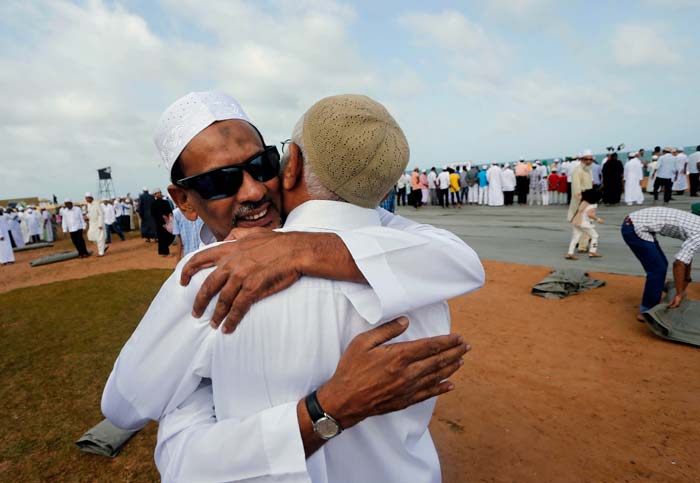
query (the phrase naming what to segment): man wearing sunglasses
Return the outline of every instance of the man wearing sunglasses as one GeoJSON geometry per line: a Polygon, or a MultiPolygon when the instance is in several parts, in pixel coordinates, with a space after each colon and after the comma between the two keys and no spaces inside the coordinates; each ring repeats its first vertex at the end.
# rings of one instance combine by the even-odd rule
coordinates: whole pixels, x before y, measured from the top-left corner
{"type": "MultiPolygon", "coordinates": [[[[474,252],[450,234],[358,206],[376,206],[407,162],[408,151],[402,132],[384,109],[366,98],[346,100],[362,115],[362,105],[382,113],[380,124],[400,143],[385,152],[394,157],[398,172],[373,177],[371,168],[357,185],[370,190],[365,200],[361,190],[351,204],[343,187],[342,168],[335,181],[314,175],[303,161],[298,139],[291,147],[283,177],[268,178],[278,160],[234,100],[220,94],[207,93],[179,100],[165,112],[157,143],[167,164],[174,162],[170,194],[187,217],[198,215],[204,220],[203,242],[225,240],[232,228],[276,227],[282,211],[298,215],[285,230],[269,235],[257,233],[237,242],[216,245],[239,245],[243,248],[232,255],[249,272],[282,273],[267,291],[273,293],[294,283],[302,275],[310,275],[295,285],[305,295],[275,314],[260,317],[259,309],[280,299],[272,297],[256,305],[237,333],[231,336],[207,328],[215,308],[209,308],[200,320],[189,313],[196,293],[210,271],[195,274],[189,287],[180,286],[182,262],[161,290],[118,359],[103,396],[103,411],[118,427],[137,428],[149,419],[161,420],[156,458],[165,481],[234,481],[244,478],[289,476],[289,481],[308,481],[306,462],[327,440],[368,417],[415,406],[423,422],[406,430],[420,440],[421,454],[433,463],[436,459],[426,428],[433,407],[413,405],[453,388],[445,379],[459,367],[467,347],[457,335],[435,336],[450,329],[446,305],[440,300],[481,287],[484,272],[474,252]],[[456,289],[448,279],[433,286],[420,287],[423,276],[415,269],[401,270],[414,259],[418,249],[429,256],[445,251],[461,258],[462,281],[456,289]],[[323,278],[361,282],[341,285],[347,311],[352,306],[355,328],[333,336],[334,316],[319,317],[317,311],[329,310],[324,283],[315,288],[303,285],[323,278]],[[246,415],[214,414],[212,386],[201,381],[214,376],[212,369],[235,396],[225,399],[246,415]],[[243,345],[225,354],[252,358],[228,364],[208,358],[213,344],[228,343],[220,337],[243,345]],[[412,317],[411,332],[400,343],[381,345],[407,331],[407,320],[399,319],[371,330],[371,326],[404,313],[412,317]],[[255,371],[274,366],[281,379],[266,390],[255,371]],[[300,399],[284,391],[297,391],[300,377],[304,386],[326,388],[300,399]],[[255,327],[273,332],[259,338],[247,339],[255,327]],[[432,318],[419,312],[432,304],[434,326],[424,322],[432,318]],[[310,357],[285,357],[290,348],[310,357]],[[303,221],[299,219],[298,205],[306,205],[303,221]],[[329,337],[336,343],[319,344],[319,337],[329,337]],[[258,408],[262,398],[273,405],[266,409],[258,408]],[[304,200],[326,200],[309,206],[304,200]],[[285,198],[280,197],[280,183],[284,186],[285,198]],[[329,214],[328,202],[337,209],[329,214]],[[281,342],[279,350],[269,348],[281,342]]],[[[416,468],[400,460],[386,463],[386,468],[416,468]]],[[[345,176],[364,171],[347,162],[345,176]]],[[[436,467],[420,470],[434,480],[436,467]]],[[[316,457],[315,475],[323,455],[316,457]]],[[[381,428],[373,429],[381,441],[381,428]]],[[[372,141],[383,146],[380,136],[372,141]]]]}

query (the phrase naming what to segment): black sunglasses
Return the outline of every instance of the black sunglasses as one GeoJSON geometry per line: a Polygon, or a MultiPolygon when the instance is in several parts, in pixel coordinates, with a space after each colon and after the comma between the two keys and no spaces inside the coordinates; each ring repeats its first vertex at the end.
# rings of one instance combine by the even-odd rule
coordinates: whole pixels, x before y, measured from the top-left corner
{"type": "Polygon", "coordinates": [[[261,182],[269,181],[279,175],[280,165],[280,157],[276,146],[266,146],[263,151],[241,163],[229,166],[218,168],[179,180],[175,184],[181,187],[194,190],[204,199],[211,201],[234,196],[242,185],[245,171],[255,180],[261,182]]]}

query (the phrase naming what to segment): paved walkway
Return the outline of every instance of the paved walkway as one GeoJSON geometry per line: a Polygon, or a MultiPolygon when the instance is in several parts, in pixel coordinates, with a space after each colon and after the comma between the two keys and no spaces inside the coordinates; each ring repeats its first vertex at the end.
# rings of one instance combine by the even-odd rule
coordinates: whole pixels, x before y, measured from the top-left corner
{"type": "MultiPolygon", "coordinates": [[[[618,206],[612,207],[601,206],[597,212],[607,223],[596,228],[600,235],[599,250],[603,258],[591,260],[583,253],[578,261],[564,260],[571,234],[571,225],[566,222],[566,206],[532,207],[495,207],[465,206],[461,209],[443,209],[439,207],[424,207],[418,210],[411,207],[399,207],[397,213],[419,222],[428,223],[451,231],[459,236],[475,249],[482,259],[554,267],[575,267],[593,271],[633,275],[644,275],[643,268],[620,236],[620,226],[625,216],[630,212],[640,208],[651,207],[651,198],[647,197],[646,205],[639,207],[618,206]]],[[[681,241],[661,236],[659,240],[670,263],[681,245],[681,241]]],[[[700,200],[683,195],[671,202],[668,206],[683,210],[689,210],[692,203],[700,200]]],[[[695,265],[692,272],[694,280],[700,280],[700,269],[695,265]]]]}

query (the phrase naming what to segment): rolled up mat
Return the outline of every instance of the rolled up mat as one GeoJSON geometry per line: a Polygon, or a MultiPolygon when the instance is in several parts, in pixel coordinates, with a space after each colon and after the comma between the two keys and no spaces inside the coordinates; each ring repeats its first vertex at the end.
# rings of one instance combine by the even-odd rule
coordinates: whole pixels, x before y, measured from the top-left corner
{"type": "MultiPolygon", "coordinates": [[[[33,267],[55,263],[69,260],[77,258],[79,256],[77,251],[64,251],[43,256],[35,260],[29,262],[30,266],[33,267]]],[[[87,252],[92,255],[92,251],[87,252]]]]}
{"type": "Polygon", "coordinates": [[[75,443],[79,449],[85,452],[110,457],[116,457],[124,446],[132,436],[139,431],[129,431],[118,428],[105,419],[89,430],[80,438],[75,443]]]}
{"type": "Polygon", "coordinates": [[[53,247],[53,243],[47,242],[40,242],[42,243],[38,243],[26,245],[22,247],[17,247],[12,250],[15,252],[19,252],[50,247],[53,247]]]}

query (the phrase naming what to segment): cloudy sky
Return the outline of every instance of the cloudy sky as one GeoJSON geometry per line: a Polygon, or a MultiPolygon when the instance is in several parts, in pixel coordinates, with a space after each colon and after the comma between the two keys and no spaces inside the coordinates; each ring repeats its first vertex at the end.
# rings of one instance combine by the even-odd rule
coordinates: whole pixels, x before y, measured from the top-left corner
{"type": "Polygon", "coordinates": [[[411,146],[411,165],[428,166],[463,160],[483,161],[556,156],[623,142],[630,146],[699,144],[700,58],[700,0],[577,1],[533,0],[474,0],[469,2],[276,0],[262,1],[214,0],[107,1],[1,0],[0,5],[0,144],[0,198],[50,195],[78,197],[86,190],[97,190],[96,169],[111,165],[118,194],[167,184],[167,177],[151,140],[160,112],[178,97],[193,90],[219,89],[236,96],[270,143],[286,139],[299,115],[320,97],[340,93],[365,93],[385,104],[404,128],[411,146]]]}

